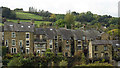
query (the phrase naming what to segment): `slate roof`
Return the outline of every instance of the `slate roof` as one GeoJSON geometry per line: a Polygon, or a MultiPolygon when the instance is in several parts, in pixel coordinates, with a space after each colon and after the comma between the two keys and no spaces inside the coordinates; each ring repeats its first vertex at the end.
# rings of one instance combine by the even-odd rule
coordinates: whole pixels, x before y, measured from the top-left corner
{"type": "Polygon", "coordinates": [[[57,30],[58,34],[61,34],[62,38],[66,40],[70,40],[72,36],[73,38],[74,36],[73,32],[69,29],[60,28],[59,30],[58,28],[58,32],[57,30]]]}
{"type": "Polygon", "coordinates": [[[92,39],[96,39],[97,37],[101,35],[101,33],[99,31],[95,30],[86,30],[82,32],[84,33],[84,34],[88,40],[92,39]]]}
{"type": "Polygon", "coordinates": [[[81,30],[72,30],[73,34],[74,34],[75,40],[82,40],[82,39],[84,35],[83,31],[81,30]]]}
{"type": "Polygon", "coordinates": [[[120,41],[118,40],[95,40],[91,42],[93,43],[92,44],[98,45],[102,44],[106,45],[104,44],[112,44],[110,45],[117,47],[115,46],[120,47],[120,41]]]}
{"type": "Polygon", "coordinates": [[[109,40],[95,40],[91,42],[93,43],[92,44],[98,45],[102,45],[111,44],[109,40]]]}
{"type": "Polygon", "coordinates": [[[120,47],[120,40],[110,40],[110,42],[113,46],[114,47],[120,47]]]}
{"type": "Polygon", "coordinates": [[[45,29],[43,28],[35,28],[34,34],[45,35],[46,33],[45,34],[45,29]]]}
{"type": "Polygon", "coordinates": [[[44,29],[48,39],[54,39],[55,36],[57,36],[57,32],[56,29],[52,28],[46,28],[44,29]]]}
{"type": "Polygon", "coordinates": [[[13,31],[18,32],[16,31],[25,32],[34,32],[34,27],[35,26],[31,25],[31,23],[18,23],[20,24],[11,22],[5,22],[4,25],[4,31],[13,31]]]}

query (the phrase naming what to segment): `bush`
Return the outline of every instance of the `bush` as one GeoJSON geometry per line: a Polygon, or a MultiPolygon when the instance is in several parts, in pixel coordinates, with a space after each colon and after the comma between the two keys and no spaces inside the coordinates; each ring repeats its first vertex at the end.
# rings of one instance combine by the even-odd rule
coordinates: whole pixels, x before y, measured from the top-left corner
{"type": "Polygon", "coordinates": [[[68,64],[68,62],[64,60],[62,60],[59,65],[60,66],[67,66],[68,64]]]}

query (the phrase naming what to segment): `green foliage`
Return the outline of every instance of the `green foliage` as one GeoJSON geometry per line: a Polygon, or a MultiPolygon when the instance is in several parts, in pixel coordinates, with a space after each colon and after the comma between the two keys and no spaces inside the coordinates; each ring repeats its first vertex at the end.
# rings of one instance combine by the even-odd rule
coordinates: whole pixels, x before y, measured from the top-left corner
{"type": "Polygon", "coordinates": [[[82,53],[81,60],[80,59],[81,64],[86,64],[86,58],[84,54],[85,53],[82,53]]]}
{"type": "Polygon", "coordinates": [[[74,15],[69,12],[70,13],[67,13],[64,19],[65,22],[67,26],[67,28],[71,29],[69,28],[71,28],[71,24],[74,25],[75,18],[74,15]]]}
{"type": "Polygon", "coordinates": [[[50,17],[50,21],[55,22],[56,20],[56,15],[55,14],[51,14],[50,17]]]}
{"type": "Polygon", "coordinates": [[[54,56],[54,52],[53,54],[50,49],[47,49],[45,53],[45,58],[46,56],[47,60],[51,60],[54,56]]]}
{"type": "Polygon", "coordinates": [[[55,24],[56,24],[60,27],[64,27],[65,25],[65,21],[62,19],[60,19],[56,21],[55,24]]]}
{"type": "Polygon", "coordinates": [[[68,62],[64,60],[62,60],[59,64],[59,66],[67,66],[68,64],[68,62]]]}
{"type": "Polygon", "coordinates": [[[2,17],[8,18],[11,19],[15,19],[16,17],[16,15],[14,11],[10,10],[10,8],[4,7],[2,7],[2,17]]]}
{"type": "Polygon", "coordinates": [[[19,58],[15,57],[11,60],[10,61],[8,64],[8,66],[22,66],[21,60],[20,56],[19,58]]]}
{"type": "Polygon", "coordinates": [[[42,17],[41,16],[29,13],[21,12],[16,12],[16,18],[21,19],[31,19],[42,20],[42,17]]]}
{"type": "Polygon", "coordinates": [[[107,32],[108,34],[116,36],[116,35],[120,36],[120,32],[119,34],[120,30],[120,29],[114,29],[112,30],[111,30],[107,32]]]}
{"type": "Polygon", "coordinates": [[[57,14],[56,16],[56,20],[63,19],[64,19],[65,15],[63,14],[57,14]]]}
{"type": "Polygon", "coordinates": [[[7,54],[7,50],[6,46],[2,46],[2,56],[5,56],[7,54]]]}

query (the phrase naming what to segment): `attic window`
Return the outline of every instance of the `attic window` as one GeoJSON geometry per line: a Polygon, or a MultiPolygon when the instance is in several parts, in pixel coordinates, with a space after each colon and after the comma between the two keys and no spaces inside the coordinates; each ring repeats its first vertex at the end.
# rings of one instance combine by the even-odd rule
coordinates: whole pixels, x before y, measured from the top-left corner
{"type": "Polygon", "coordinates": [[[30,28],[30,26],[27,27],[30,28]]]}
{"type": "Polygon", "coordinates": [[[52,30],[54,29],[49,29],[52,30]]]}
{"type": "Polygon", "coordinates": [[[9,25],[12,27],[14,25],[9,25]]]}
{"type": "Polygon", "coordinates": [[[119,46],[119,44],[116,44],[116,46],[119,46]]]}
{"type": "Polygon", "coordinates": [[[24,27],[22,26],[21,26],[22,28],[24,27]]]}

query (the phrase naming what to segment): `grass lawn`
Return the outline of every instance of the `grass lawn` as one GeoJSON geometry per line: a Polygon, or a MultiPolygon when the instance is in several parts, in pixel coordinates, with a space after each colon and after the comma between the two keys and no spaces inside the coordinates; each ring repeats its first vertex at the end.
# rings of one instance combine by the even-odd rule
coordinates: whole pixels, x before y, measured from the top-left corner
{"type": "MultiPolygon", "coordinates": [[[[37,24],[38,28],[40,24],[43,23],[48,24],[53,22],[45,21],[35,21],[35,24],[37,24]]],[[[17,20],[8,19],[7,21],[11,21],[12,22],[17,23],[17,20]]],[[[20,22],[31,22],[31,20],[20,20],[20,22]]]]}
{"type": "Polygon", "coordinates": [[[33,19],[42,20],[42,17],[41,16],[29,13],[20,12],[16,12],[16,17],[22,19],[33,19]]]}

